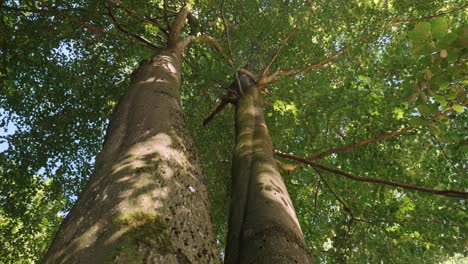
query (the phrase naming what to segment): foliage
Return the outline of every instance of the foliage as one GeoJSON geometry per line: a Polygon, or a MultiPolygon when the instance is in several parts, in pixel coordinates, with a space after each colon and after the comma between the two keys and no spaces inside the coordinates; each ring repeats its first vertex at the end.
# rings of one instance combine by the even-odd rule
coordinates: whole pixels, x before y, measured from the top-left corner
{"type": "MultiPolygon", "coordinates": [[[[183,105],[198,146],[208,180],[216,229],[222,247],[226,233],[230,174],[230,155],[233,139],[232,107],[223,112],[206,128],[200,125],[233,80],[233,70],[225,59],[232,56],[236,68],[247,64],[256,74],[265,67],[287,36],[291,34],[270,70],[301,70],[339,52],[326,64],[290,77],[284,76],[268,87],[273,94],[265,96],[274,106],[264,108],[275,149],[303,156],[315,155],[331,148],[357,142],[410,126],[415,127],[404,134],[322,158],[319,163],[358,175],[444,190],[450,189],[466,191],[468,170],[466,59],[468,33],[464,1],[346,1],[266,1],[256,0],[234,1],[197,0],[185,2],[170,2],[165,13],[163,1],[128,0],[124,1],[7,1],[0,5],[0,121],[3,127],[0,162],[0,259],[4,262],[37,262],[62,218],[70,208],[91,174],[95,155],[99,151],[111,110],[127,86],[130,74],[140,60],[155,52],[135,36],[151,41],[155,46],[163,46],[166,38],[164,14],[170,17],[185,3],[194,15],[185,30],[184,35],[210,35],[223,46],[223,56],[204,43],[193,43],[185,53],[183,95],[183,105]],[[116,21],[129,32],[118,28],[116,21]]],[[[319,262],[338,262],[346,258],[348,263],[381,262],[385,263],[436,262],[467,255],[466,200],[354,181],[331,173],[321,172],[326,184],[311,167],[300,167],[290,173],[282,171],[311,251],[319,262]],[[337,198],[341,198],[352,211],[351,215],[337,198]]]]}

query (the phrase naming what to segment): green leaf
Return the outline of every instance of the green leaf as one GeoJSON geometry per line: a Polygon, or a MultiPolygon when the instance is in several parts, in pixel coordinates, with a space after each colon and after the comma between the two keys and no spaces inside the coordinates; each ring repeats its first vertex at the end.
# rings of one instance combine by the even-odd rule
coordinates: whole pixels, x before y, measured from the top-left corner
{"type": "Polygon", "coordinates": [[[444,90],[445,89],[449,87],[450,83],[450,82],[444,79],[438,79],[434,82],[438,85],[439,88],[444,90]]]}
{"type": "Polygon", "coordinates": [[[432,36],[438,39],[442,39],[447,33],[448,29],[448,25],[447,20],[443,17],[437,17],[439,18],[434,18],[431,22],[431,24],[432,36]]]}
{"type": "Polygon", "coordinates": [[[460,113],[463,113],[464,111],[464,109],[462,105],[453,105],[452,108],[456,111],[460,113]]]}
{"type": "Polygon", "coordinates": [[[446,96],[447,99],[450,100],[455,100],[453,99],[457,98],[457,93],[452,91],[450,91],[446,96]]]}
{"type": "Polygon", "coordinates": [[[426,121],[424,119],[417,117],[415,117],[409,120],[409,124],[415,127],[420,127],[426,125],[426,121]]]}
{"type": "Polygon", "coordinates": [[[403,118],[404,114],[404,113],[403,109],[402,109],[398,107],[394,109],[393,112],[394,115],[393,116],[398,120],[403,118]]]}
{"type": "Polygon", "coordinates": [[[418,111],[424,116],[430,116],[432,111],[431,110],[429,106],[427,105],[421,105],[418,107],[418,111]]]}
{"type": "Polygon", "coordinates": [[[434,95],[433,98],[435,101],[441,103],[439,102],[445,101],[445,97],[440,95],[434,95]]]}
{"type": "Polygon", "coordinates": [[[411,50],[411,52],[415,55],[422,55],[429,54],[431,51],[431,45],[430,47],[429,43],[423,42],[416,42],[412,45],[411,50]]]}
{"type": "Polygon", "coordinates": [[[431,24],[428,22],[421,22],[417,24],[416,25],[411,34],[409,34],[410,39],[415,42],[422,42],[427,40],[427,36],[430,34],[431,30],[431,24]]]}
{"type": "Polygon", "coordinates": [[[458,35],[452,32],[451,32],[447,34],[444,37],[438,41],[437,46],[440,49],[445,49],[449,47],[458,37],[458,35]]]}
{"type": "Polygon", "coordinates": [[[434,135],[436,136],[440,135],[441,131],[439,127],[434,124],[430,124],[429,127],[430,132],[434,135]]]}
{"type": "Polygon", "coordinates": [[[464,145],[463,144],[460,148],[460,151],[463,153],[468,153],[468,144],[464,145]]]}

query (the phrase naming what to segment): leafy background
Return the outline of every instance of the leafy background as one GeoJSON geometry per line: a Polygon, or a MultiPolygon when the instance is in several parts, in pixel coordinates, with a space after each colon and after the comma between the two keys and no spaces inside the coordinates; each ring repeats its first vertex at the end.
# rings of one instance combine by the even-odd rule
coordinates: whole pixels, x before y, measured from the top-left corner
{"type": "MultiPolygon", "coordinates": [[[[205,128],[201,124],[232,81],[233,73],[225,58],[232,56],[236,68],[247,65],[258,72],[266,65],[287,35],[291,35],[271,69],[300,69],[318,62],[345,48],[327,67],[280,79],[269,87],[273,95],[264,96],[273,104],[265,109],[268,124],[276,150],[303,156],[310,156],[331,148],[357,142],[410,126],[415,128],[399,136],[322,158],[319,163],[358,175],[439,189],[467,190],[468,150],[466,104],[467,100],[466,75],[468,29],[466,25],[466,6],[464,1],[293,1],[205,1],[169,1],[167,14],[171,16],[183,5],[187,5],[197,21],[186,26],[184,35],[210,35],[223,46],[224,57],[205,43],[193,43],[185,53],[183,71],[183,106],[197,143],[207,177],[212,203],[211,208],[220,247],[224,246],[227,222],[230,175],[230,154],[233,144],[233,110],[230,106],[205,128]],[[225,32],[229,34],[230,52],[225,32]]],[[[164,2],[135,0],[117,1],[34,1],[5,0],[0,6],[0,121],[3,131],[0,138],[0,259],[6,263],[28,263],[38,261],[58,226],[76,199],[92,172],[94,157],[101,147],[109,116],[119,97],[125,92],[131,73],[140,60],[155,53],[132,35],[142,36],[161,47],[165,40],[164,2]],[[111,7],[117,20],[131,33],[123,33],[111,18],[106,5],[111,7]],[[155,21],[160,27],[142,21],[141,16],[155,21]]],[[[318,173],[310,167],[302,166],[291,172],[282,171],[310,250],[319,263],[412,263],[435,263],[445,261],[466,261],[468,250],[466,201],[462,200],[354,181],[326,172],[318,173]]]]}

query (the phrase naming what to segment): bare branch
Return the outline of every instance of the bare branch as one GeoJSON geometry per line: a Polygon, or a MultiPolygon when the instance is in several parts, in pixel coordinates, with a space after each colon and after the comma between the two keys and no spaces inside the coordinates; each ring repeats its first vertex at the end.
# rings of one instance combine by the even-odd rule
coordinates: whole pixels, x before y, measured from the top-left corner
{"type": "Polygon", "coordinates": [[[251,72],[245,68],[239,68],[238,71],[239,72],[245,75],[251,80],[252,80],[252,82],[256,83],[258,82],[258,78],[251,72]]]}
{"type": "MultiPolygon", "coordinates": [[[[416,128],[412,126],[408,126],[401,129],[375,137],[371,138],[358,142],[330,149],[319,154],[313,155],[306,158],[310,161],[318,160],[330,155],[334,154],[348,151],[358,147],[364,146],[368,144],[384,140],[401,135],[416,128]]],[[[438,120],[442,118],[455,111],[453,108],[450,108],[436,115],[430,120],[428,120],[428,123],[438,120]]],[[[288,165],[288,168],[293,170],[300,166],[304,164],[300,162],[288,165]]],[[[468,99],[462,104],[464,105],[468,104],[468,99]]]]}
{"type": "Polygon", "coordinates": [[[468,199],[468,193],[460,191],[452,190],[437,190],[429,188],[412,185],[409,184],[380,179],[366,177],[354,175],[335,168],[330,167],[313,162],[301,157],[296,156],[291,154],[287,154],[276,150],[275,149],[274,154],[280,157],[286,158],[298,161],[323,170],[358,181],[373,183],[381,184],[389,186],[397,187],[405,189],[428,193],[436,195],[459,198],[468,199]]]}
{"type": "Polygon", "coordinates": [[[359,142],[335,148],[330,149],[317,155],[314,155],[307,158],[307,159],[312,161],[321,159],[322,158],[328,156],[332,154],[343,152],[359,147],[375,142],[381,141],[400,135],[405,133],[414,129],[414,127],[412,126],[408,126],[398,130],[385,134],[372,138],[367,139],[359,142]]]}
{"type": "Polygon", "coordinates": [[[59,14],[63,12],[88,12],[90,11],[84,8],[55,8],[51,9],[48,7],[43,7],[31,9],[32,8],[14,7],[10,6],[0,5],[0,10],[14,11],[21,12],[40,13],[44,13],[55,14],[53,15],[59,14]]]}
{"type": "Polygon", "coordinates": [[[112,10],[110,6],[106,5],[107,11],[108,9],[108,14],[111,18],[113,22],[119,30],[128,35],[136,39],[141,42],[146,46],[156,50],[160,50],[161,48],[155,45],[145,38],[129,31],[119,23],[115,16],[112,12],[112,10]]]}
{"type": "Polygon", "coordinates": [[[345,211],[347,211],[352,219],[354,218],[354,215],[351,209],[347,204],[337,193],[325,179],[322,175],[319,170],[318,170],[314,167],[312,167],[319,176],[322,181],[326,186],[333,194],[342,205],[345,211]]]}
{"type": "Polygon", "coordinates": [[[220,103],[213,109],[209,115],[203,122],[203,126],[205,127],[213,120],[215,116],[223,110],[230,102],[226,98],[222,98],[220,103]]]}
{"type": "Polygon", "coordinates": [[[444,148],[438,139],[437,136],[434,135],[432,136],[435,142],[436,142],[440,149],[446,159],[452,166],[452,167],[456,168],[455,164],[452,161],[447,154],[444,148]]]}
{"type": "Polygon", "coordinates": [[[264,76],[268,73],[269,69],[276,59],[286,43],[295,31],[293,29],[282,41],[280,45],[270,60],[267,64],[262,71],[262,76],[264,76]]]}
{"type": "Polygon", "coordinates": [[[211,36],[203,35],[201,36],[189,36],[182,40],[177,43],[177,49],[181,49],[182,50],[186,48],[192,41],[197,41],[206,43],[211,45],[222,57],[222,58],[227,59],[225,54],[223,53],[221,45],[213,38],[211,36]]]}
{"type": "Polygon", "coordinates": [[[347,46],[337,51],[328,57],[314,64],[309,65],[298,71],[292,70],[286,71],[280,75],[282,76],[290,76],[294,77],[304,73],[311,70],[316,70],[320,69],[325,68],[330,65],[329,63],[337,57],[347,51],[354,46],[369,39],[393,25],[397,24],[408,23],[412,23],[433,18],[441,16],[460,10],[465,9],[468,5],[468,4],[459,7],[453,8],[445,12],[442,12],[436,15],[428,16],[417,19],[401,19],[397,18],[393,19],[385,24],[380,28],[373,31],[363,36],[352,42],[347,46]]]}
{"type": "Polygon", "coordinates": [[[225,0],[222,0],[221,7],[221,17],[223,22],[224,30],[228,48],[229,54],[229,58],[228,62],[231,67],[234,68],[233,54],[230,41],[228,25],[227,24],[224,12],[225,0]]]}
{"type": "Polygon", "coordinates": [[[113,2],[116,6],[122,9],[128,14],[144,22],[154,25],[167,35],[168,35],[167,29],[164,28],[160,25],[154,21],[144,16],[142,16],[129,8],[120,1],[116,1],[114,2],[113,2]]]}

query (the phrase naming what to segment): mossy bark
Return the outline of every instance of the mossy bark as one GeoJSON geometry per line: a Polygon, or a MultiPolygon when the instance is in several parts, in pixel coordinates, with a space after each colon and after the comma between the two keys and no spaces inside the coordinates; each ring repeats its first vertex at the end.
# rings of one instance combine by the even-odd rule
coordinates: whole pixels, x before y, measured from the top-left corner
{"type": "Polygon", "coordinates": [[[298,263],[305,264],[313,262],[305,244],[303,236],[291,201],[281,176],[276,166],[272,151],[272,142],[264,118],[259,90],[254,86],[242,86],[242,94],[236,104],[235,124],[236,128],[236,142],[233,152],[231,202],[228,237],[225,264],[255,263],[298,263]]]}
{"type": "MultiPolygon", "coordinates": [[[[134,76],[127,92],[121,99],[111,119],[103,148],[97,159],[95,171],[88,185],[58,231],[48,251],[43,259],[44,263],[210,263],[220,263],[209,213],[209,201],[200,164],[192,137],[186,125],[180,102],[181,78],[180,74],[182,49],[179,44],[178,32],[171,32],[168,47],[153,57],[143,61],[134,76]]],[[[183,10],[174,23],[173,28],[180,31],[187,12],[183,10]]]]}

